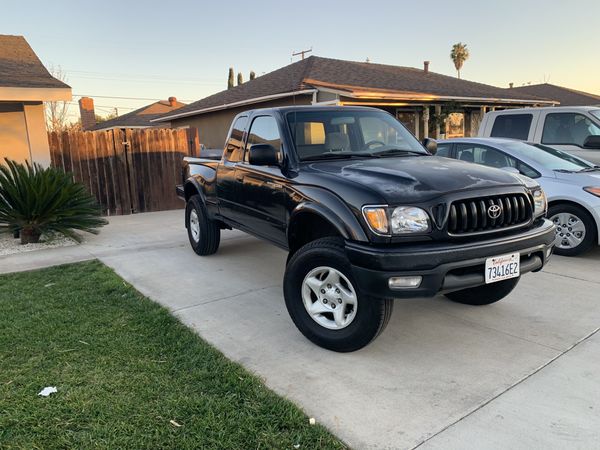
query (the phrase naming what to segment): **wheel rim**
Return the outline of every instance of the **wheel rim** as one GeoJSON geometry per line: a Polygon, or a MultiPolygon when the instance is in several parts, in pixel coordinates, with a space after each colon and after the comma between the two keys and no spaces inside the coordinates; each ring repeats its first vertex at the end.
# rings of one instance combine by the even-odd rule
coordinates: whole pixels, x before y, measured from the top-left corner
{"type": "Polygon", "coordinates": [[[189,222],[189,226],[192,238],[194,242],[198,242],[200,237],[200,227],[198,214],[196,210],[197,209],[192,209],[190,213],[189,222]]]}
{"type": "Polygon", "coordinates": [[[579,217],[571,213],[564,212],[553,215],[550,219],[556,224],[556,236],[555,247],[562,249],[572,249],[580,245],[584,241],[586,234],[586,230],[585,225],[579,217]]]}
{"type": "Polygon", "coordinates": [[[304,307],[312,319],[320,325],[331,330],[340,330],[351,324],[356,315],[358,304],[358,298],[354,288],[346,276],[336,269],[326,266],[320,266],[310,271],[305,277],[302,284],[302,296],[304,307]]]}

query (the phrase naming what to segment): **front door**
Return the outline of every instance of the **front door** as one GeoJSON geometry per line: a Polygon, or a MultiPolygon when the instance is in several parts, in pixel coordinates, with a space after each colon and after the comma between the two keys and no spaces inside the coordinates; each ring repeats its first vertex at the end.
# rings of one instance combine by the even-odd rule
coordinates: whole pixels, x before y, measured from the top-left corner
{"type": "Polygon", "coordinates": [[[262,143],[270,144],[281,152],[281,142],[280,133],[277,122],[272,116],[258,116],[253,119],[248,134],[244,161],[237,165],[235,176],[238,188],[237,197],[242,208],[241,215],[243,219],[242,225],[259,235],[273,239],[283,245],[287,245],[286,226],[286,179],[278,166],[256,166],[249,163],[248,158],[249,149],[253,144],[262,143]]]}
{"type": "Polygon", "coordinates": [[[543,112],[540,122],[544,125],[537,132],[537,137],[542,144],[566,151],[596,164],[600,164],[600,150],[594,149],[584,148],[583,144],[586,138],[591,135],[600,135],[600,125],[584,114],[576,112],[543,112]]]}

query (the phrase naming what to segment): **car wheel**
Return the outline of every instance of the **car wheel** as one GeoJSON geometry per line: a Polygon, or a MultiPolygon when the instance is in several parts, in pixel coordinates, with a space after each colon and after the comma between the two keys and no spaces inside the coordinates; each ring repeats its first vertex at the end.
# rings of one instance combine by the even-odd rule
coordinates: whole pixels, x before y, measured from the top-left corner
{"type": "Polygon", "coordinates": [[[205,207],[199,195],[192,195],[189,199],[186,205],[186,227],[188,232],[188,236],[191,246],[196,253],[201,256],[213,254],[217,251],[220,243],[220,229],[217,223],[209,218],[205,207]]]}
{"type": "Polygon", "coordinates": [[[558,204],[550,207],[548,213],[548,217],[556,225],[556,238],[555,242],[554,253],[563,256],[576,256],[581,254],[590,249],[596,241],[596,227],[592,217],[582,208],[574,205],[564,204],[558,204]]]}
{"type": "Polygon", "coordinates": [[[343,241],[337,238],[322,238],[309,243],[300,248],[291,258],[286,268],[284,279],[284,295],[287,309],[297,328],[312,342],[326,349],[341,352],[349,352],[357,350],[367,345],[381,333],[388,323],[392,313],[393,303],[391,299],[367,297],[361,293],[353,277],[351,267],[344,250],[343,241]]]}
{"type": "Polygon", "coordinates": [[[515,288],[519,281],[520,277],[510,279],[496,282],[475,287],[452,292],[445,294],[446,297],[455,302],[463,304],[479,306],[491,304],[497,302],[505,297],[515,288]]]}

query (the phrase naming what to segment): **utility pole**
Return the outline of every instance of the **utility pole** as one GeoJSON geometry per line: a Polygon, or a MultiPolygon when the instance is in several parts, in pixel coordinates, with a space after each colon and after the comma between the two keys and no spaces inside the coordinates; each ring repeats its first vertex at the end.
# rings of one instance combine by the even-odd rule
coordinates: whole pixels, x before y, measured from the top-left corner
{"type": "Polygon", "coordinates": [[[304,50],[298,52],[292,53],[292,57],[296,56],[301,55],[301,59],[303,60],[305,56],[306,53],[308,53],[312,52],[312,46],[310,49],[304,50]]]}

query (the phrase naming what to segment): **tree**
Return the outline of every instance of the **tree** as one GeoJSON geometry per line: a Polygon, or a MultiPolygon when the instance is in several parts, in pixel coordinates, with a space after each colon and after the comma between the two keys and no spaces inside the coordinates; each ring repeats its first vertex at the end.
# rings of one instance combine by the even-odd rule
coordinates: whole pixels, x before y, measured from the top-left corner
{"type": "Polygon", "coordinates": [[[460,79],[460,71],[463,66],[464,62],[470,57],[467,45],[460,42],[453,45],[450,55],[450,59],[451,58],[457,71],[458,78],[460,79]]]}
{"type": "Polygon", "coordinates": [[[254,80],[256,77],[256,75],[254,71],[250,71],[249,78],[249,80],[254,80]]]}
{"type": "Polygon", "coordinates": [[[237,86],[239,86],[243,84],[243,76],[241,72],[239,72],[237,76],[237,86]]]}
{"type": "MultiPolygon", "coordinates": [[[[65,130],[69,127],[69,123],[67,123],[68,109],[68,103],[64,101],[50,101],[45,103],[47,130],[60,132],[65,130]]],[[[66,74],[60,66],[57,67],[51,66],[49,71],[53,77],[61,81],[66,82],[67,77],[66,74]]]]}
{"type": "Polygon", "coordinates": [[[227,89],[230,89],[234,87],[234,71],[233,67],[230,67],[229,69],[228,80],[227,89]]]}

